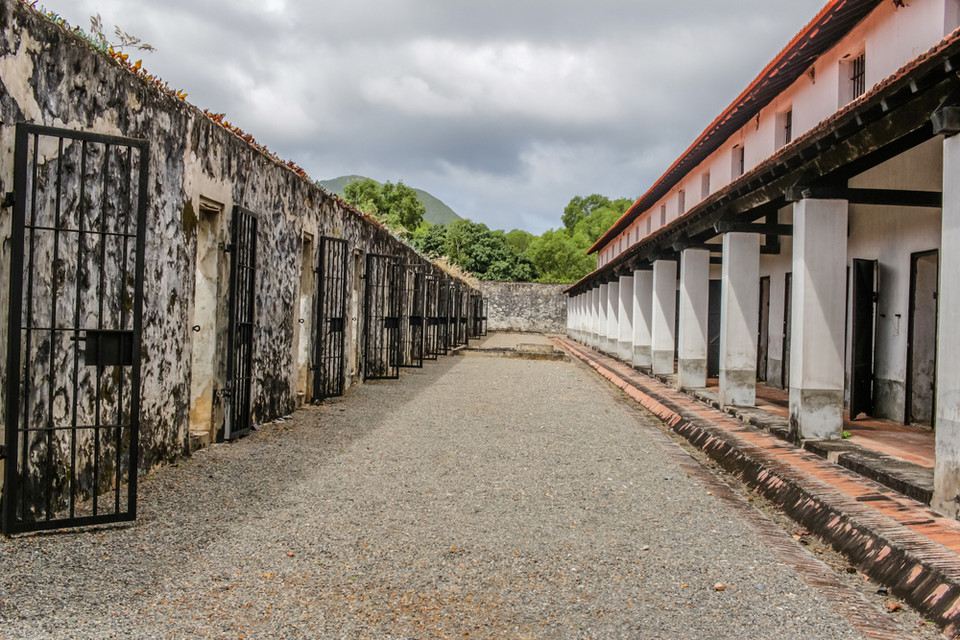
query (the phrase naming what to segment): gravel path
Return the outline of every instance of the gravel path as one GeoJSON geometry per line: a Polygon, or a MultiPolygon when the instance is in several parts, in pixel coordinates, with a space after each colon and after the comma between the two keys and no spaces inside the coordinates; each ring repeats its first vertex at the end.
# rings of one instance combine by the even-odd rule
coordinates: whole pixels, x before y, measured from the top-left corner
{"type": "Polygon", "coordinates": [[[0,637],[5,638],[360,638],[821,638],[833,640],[862,637],[695,477],[690,477],[641,422],[585,369],[570,362],[538,362],[498,358],[445,358],[420,370],[405,370],[400,381],[370,383],[322,406],[300,410],[288,421],[272,424],[238,443],[212,446],[180,464],[153,472],[141,485],[141,517],[133,526],[20,537],[0,543],[0,637]]]}

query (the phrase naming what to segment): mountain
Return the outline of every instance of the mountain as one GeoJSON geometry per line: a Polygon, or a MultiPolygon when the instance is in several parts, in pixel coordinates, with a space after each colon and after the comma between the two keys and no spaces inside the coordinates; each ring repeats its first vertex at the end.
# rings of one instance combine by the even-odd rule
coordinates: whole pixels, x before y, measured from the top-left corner
{"type": "MultiPolygon", "coordinates": [[[[462,218],[443,202],[428,192],[413,187],[425,209],[424,219],[431,223],[444,225],[462,218]]],[[[346,186],[350,183],[365,179],[365,176],[349,175],[327,180],[318,181],[319,185],[329,192],[334,193],[342,197],[346,186]]]]}

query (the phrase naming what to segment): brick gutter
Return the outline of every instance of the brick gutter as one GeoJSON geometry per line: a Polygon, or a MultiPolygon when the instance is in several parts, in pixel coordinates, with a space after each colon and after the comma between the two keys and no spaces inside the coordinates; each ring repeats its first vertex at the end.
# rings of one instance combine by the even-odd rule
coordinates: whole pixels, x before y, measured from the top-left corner
{"type": "Polygon", "coordinates": [[[680,392],[639,373],[632,368],[564,338],[555,338],[555,342],[591,367],[736,477],[785,511],[792,518],[827,541],[871,579],[888,586],[890,593],[905,601],[940,626],[949,637],[960,637],[960,523],[942,516],[921,503],[731,417],[680,392]]]}

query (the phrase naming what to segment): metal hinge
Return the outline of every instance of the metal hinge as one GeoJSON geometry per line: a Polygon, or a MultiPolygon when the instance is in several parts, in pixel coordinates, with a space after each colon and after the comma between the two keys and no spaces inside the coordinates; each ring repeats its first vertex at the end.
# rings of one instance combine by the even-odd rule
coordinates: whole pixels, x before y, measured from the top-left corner
{"type": "Polygon", "coordinates": [[[219,389],[215,391],[215,396],[218,398],[224,398],[232,396],[232,391],[229,389],[223,388],[225,389],[219,389]]]}
{"type": "Polygon", "coordinates": [[[231,243],[225,243],[221,242],[220,244],[219,242],[219,247],[223,252],[228,253],[232,252],[235,246],[231,243]]]}
{"type": "Polygon", "coordinates": [[[4,445],[0,445],[0,460],[8,458],[7,457],[7,447],[4,445]]]}
{"type": "Polygon", "coordinates": [[[0,207],[4,208],[8,208],[14,206],[16,199],[15,192],[10,191],[6,193],[3,198],[0,202],[0,207]]]}

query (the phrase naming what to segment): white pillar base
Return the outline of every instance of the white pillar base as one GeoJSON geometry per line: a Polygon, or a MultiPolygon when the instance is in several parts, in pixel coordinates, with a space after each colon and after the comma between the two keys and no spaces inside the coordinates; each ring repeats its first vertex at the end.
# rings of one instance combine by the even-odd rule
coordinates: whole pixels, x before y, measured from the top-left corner
{"type": "Polygon", "coordinates": [[[709,251],[701,249],[685,249],[681,255],[680,307],[678,345],[677,387],[681,389],[702,388],[706,386],[707,372],[708,313],[709,291],[709,251]]]}
{"type": "Polygon", "coordinates": [[[726,233],[723,241],[719,391],[720,406],[755,406],[756,398],[757,320],[759,314],[759,260],[760,238],[758,234],[736,233],[726,233]]]}

